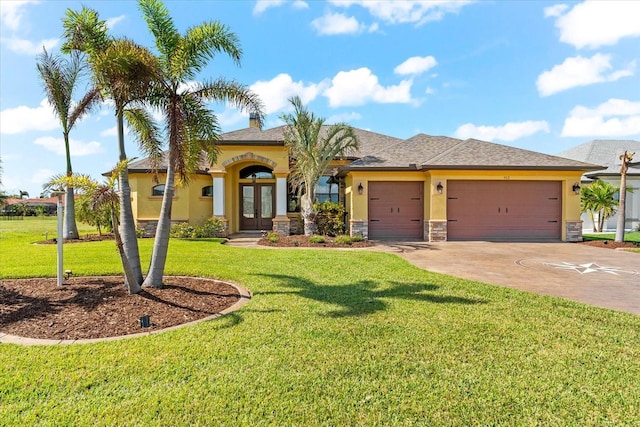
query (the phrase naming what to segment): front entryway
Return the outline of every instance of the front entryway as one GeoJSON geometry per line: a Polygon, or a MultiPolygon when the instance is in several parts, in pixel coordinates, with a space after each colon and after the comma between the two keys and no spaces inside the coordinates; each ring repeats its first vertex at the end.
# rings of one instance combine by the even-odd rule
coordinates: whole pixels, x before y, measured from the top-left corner
{"type": "Polygon", "coordinates": [[[240,202],[240,230],[272,230],[272,220],[274,216],[275,193],[273,184],[254,183],[252,184],[240,184],[240,193],[241,197],[240,202]]]}

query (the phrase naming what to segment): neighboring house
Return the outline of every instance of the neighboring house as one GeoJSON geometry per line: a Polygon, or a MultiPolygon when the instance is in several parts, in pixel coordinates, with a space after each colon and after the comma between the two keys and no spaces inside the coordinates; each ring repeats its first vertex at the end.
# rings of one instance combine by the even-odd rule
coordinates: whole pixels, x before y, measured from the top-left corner
{"type": "MultiPolygon", "coordinates": [[[[404,140],[360,129],[355,129],[361,145],[359,151],[346,158],[335,159],[319,186],[318,199],[338,201],[346,206],[348,232],[372,239],[410,239],[434,241],[455,240],[552,240],[581,241],[580,198],[574,190],[583,173],[602,168],[595,165],[482,141],[420,135],[404,140]]],[[[284,235],[301,230],[298,202],[287,181],[291,160],[283,140],[284,127],[262,130],[250,119],[250,127],[221,135],[217,163],[210,165],[203,162],[196,175],[187,186],[177,188],[172,213],[172,221],[197,223],[213,216],[224,221],[228,234],[254,230],[273,230],[284,235]]],[[[164,187],[164,171],[154,182],[148,158],[129,164],[133,208],[138,227],[150,235],[157,223],[164,187]]]]}
{"type": "MultiPolygon", "coordinates": [[[[586,185],[596,179],[602,180],[610,183],[616,187],[620,186],[620,176],[621,162],[620,157],[625,151],[636,154],[627,172],[627,188],[631,190],[626,193],[625,230],[637,230],[640,226],[640,163],[640,141],[632,140],[593,140],[557,154],[559,156],[575,160],[605,166],[599,170],[587,172],[582,178],[582,183],[586,185]]],[[[614,231],[617,227],[618,213],[606,220],[603,231],[614,231]]],[[[584,231],[593,232],[593,223],[588,213],[582,213],[584,231]]]]}
{"type": "Polygon", "coordinates": [[[5,215],[25,215],[32,216],[41,213],[47,215],[56,215],[57,209],[57,197],[52,197],[48,198],[37,198],[29,199],[9,198],[5,200],[5,205],[0,208],[5,215]]]}

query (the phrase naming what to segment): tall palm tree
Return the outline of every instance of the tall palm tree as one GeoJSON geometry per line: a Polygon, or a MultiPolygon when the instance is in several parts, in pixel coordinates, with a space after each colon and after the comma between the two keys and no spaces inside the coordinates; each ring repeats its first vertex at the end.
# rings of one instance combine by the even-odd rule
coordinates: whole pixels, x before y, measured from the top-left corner
{"type": "Polygon", "coordinates": [[[609,183],[601,180],[597,180],[581,189],[581,210],[584,212],[589,212],[593,225],[593,232],[602,232],[605,220],[615,214],[618,203],[615,199],[615,193],[619,190],[609,183]],[[598,215],[598,221],[594,220],[596,212],[598,215]]]}
{"type": "Polygon", "coordinates": [[[359,148],[359,141],[352,127],[344,123],[340,123],[329,126],[324,125],[325,119],[317,117],[305,107],[297,95],[288,100],[294,108],[294,114],[282,114],[281,118],[286,124],[284,135],[285,144],[289,147],[290,157],[295,160],[290,176],[290,180],[294,188],[299,193],[301,204],[301,215],[303,219],[305,235],[312,235],[316,229],[315,218],[317,214],[314,208],[316,186],[321,178],[326,172],[330,162],[338,156],[343,156],[359,148]]]}
{"type": "Polygon", "coordinates": [[[217,153],[216,144],[220,130],[216,117],[207,107],[206,103],[210,101],[223,101],[241,109],[256,114],[261,125],[263,119],[262,104],[256,95],[239,83],[222,78],[213,81],[199,82],[192,81],[218,53],[224,53],[239,65],[241,57],[238,38],[226,26],[218,22],[206,22],[191,28],[184,34],[179,33],[166,7],[160,0],[139,0],[139,6],[151,32],[154,36],[162,73],[162,82],[154,87],[148,103],[162,112],[165,123],[168,142],[166,180],[160,215],[157,227],[149,271],[142,286],[161,287],[168,250],[172,203],[176,181],[186,183],[205,157],[211,164],[215,161],[217,153]]]}
{"type": "Polygon", "coordinates": [[[619,208],[618,215],[615,238],[616,242],[624,242],[624,235],[626,219],[626,196],[627,190],[626,186],[629,163],[633,160],[634,153],[629,153],[626,151],[620,156],[621,164],[621,171],[620,169],[621,176],[619,196],[619,208]]]}
{"type": "MultiPolygon", "coordinates": [[[[157,79],[159,70],[156,58],[150,51],[128,39],[111,37],[108,33],[106,21],[100,19],[96,11],[84,6],[79,12],[68,9],[63,22],[65,42],[63,46],[63,51],[79,50],[87,54],[94,80],[105,96],[113,101],[117,125],[119,162],[127,161],[124,136],[124,120],[125,112],[129,106],[143,100],[147,95],[152,83],[157,79]]],[[[142,283],[143,278],[130,194],[131,194],[127,167],[119,171],[120,226],[124,251],[138,284],[142,283]]],[[[159,159],[161,148],[157,140],[148,139],[142,149],[153,159],[159,159]]]]}
{"type": "MultiPolygon", "coordinates": [[[[37,69],[42,81],[47,98],[61,124],[65,146],[66,160],[66,176],[71,176],[73,172],[72,168],[69,138],[69,133],[78,121],[91,111],[93,107],[101,101],[100,89],[95,86],[91,87],[78,102],[74,102],[73,96],[79,82],[84,76],[86,69],[79,52],[72,52],[69,59],[56,55],[51,55],[44,48],[42,53],[37,58],[37,69]]],[[[63,238],[68,239],[75,239],[79,238],[75,217],[75,200],[73,187],[69,186],[66,190],[63,238]]]]}

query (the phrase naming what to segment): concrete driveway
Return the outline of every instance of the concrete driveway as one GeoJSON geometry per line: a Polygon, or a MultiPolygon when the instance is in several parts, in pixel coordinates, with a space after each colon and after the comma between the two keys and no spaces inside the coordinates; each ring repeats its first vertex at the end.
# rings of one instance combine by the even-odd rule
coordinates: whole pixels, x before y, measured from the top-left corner
{"type": "Polygon", "coordinates": [[[416,242],[380,242],[391,252],[396,253],[420,268],[472,280],[568,299],[600,307],[640,314],[640,254],[568,243],[505,243],[483,242],[446,242],[438,243],[416,242]]]}

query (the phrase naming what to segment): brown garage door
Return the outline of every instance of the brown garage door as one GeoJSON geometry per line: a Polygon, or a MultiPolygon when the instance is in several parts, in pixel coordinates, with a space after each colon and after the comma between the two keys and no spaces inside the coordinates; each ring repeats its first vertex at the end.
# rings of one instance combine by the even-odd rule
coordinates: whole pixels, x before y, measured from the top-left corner
{"type": "Polygon", "coordinates": [[[447,196],[447,240],[559,240],[561,236],[561,215],[562,209],[561,182],[551,181],[448,181],[447,196]]]}
{"type": "Polygon", "coordinates": [[[368,229],[370,239],[423,239],[423,199],[424,195],[422,182],[369,182],[368,201],[368,229]]]}

